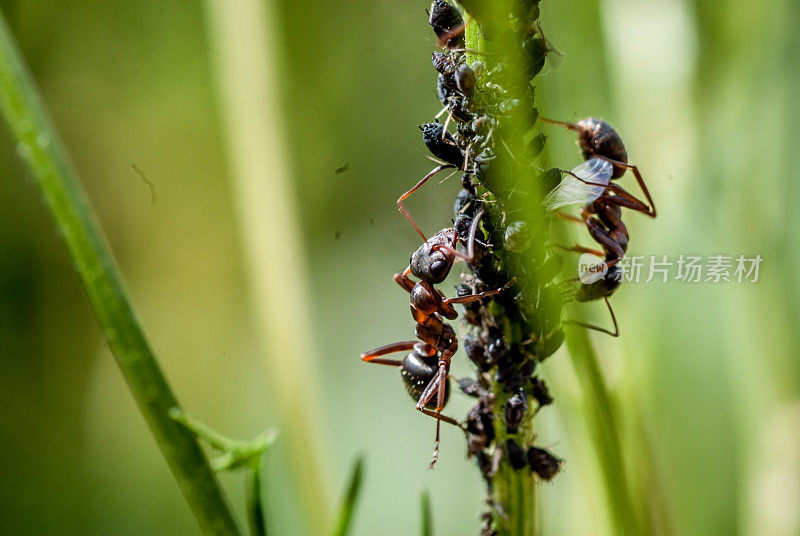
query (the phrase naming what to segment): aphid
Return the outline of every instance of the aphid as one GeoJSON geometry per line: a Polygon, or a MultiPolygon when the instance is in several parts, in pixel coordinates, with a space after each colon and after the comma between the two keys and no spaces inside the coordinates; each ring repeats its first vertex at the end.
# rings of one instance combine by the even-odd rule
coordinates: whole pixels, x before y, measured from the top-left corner
{"type": "Polygon", "coordinates": [[[520,253],[526,250],[530,245],[532,238],[532,236],[525,221],[515,221],[508,225],[504,234],[504,243],[505,249],[516,253],[520,253]]]}
{"type": "Polygon", "coordinates": [[[527,399],[523,391],[521,391],[509,398],[505,407],[505,413],[506,431],[510,434],[516,434],[528,409],[527,399]]]}
{"type": "Polygon", "coordinates": [[[458,88],[455,77],[456,63],[453,59],[452,55],[448,53],[434,52],[432,55],[431,60],[434,68],[444,79],[445,85],[452,91],[456,91],[458,88]]]}
{"type": "Polygon", "coordinates": [[[442,104],[452,115],[456,119],[463,122],[470,121],[471,114],[467,106],[467,101],[465,97],[459,94],[448,86],[445,77],[439,73],[437,80],[437,94],[442,104]]]}
{"type": "Polygon", "coordinates": [[[445,46],[449,48],[460,48],[464,46],[464,37],[463,32],[464,22],[462,17],[458,10],[451,4],[443,0],[433,0],[429,14],[429,23],[438,37],[440,46],[445,46]]]}
{"type": "Polygon", "coordinates": [[[505,443],[505,452],[510,465],[514,470],[518,470],[528,465],[528,461],[526,458],[526,453],[518,443],[513,438],[508,438],[505,443]]]}
{"type": "Polygon", "coordinates": [[[454,75],[457,88],[464,96],[468,97],[472,95],[476,80],[476,75],[472,68],[465,64],[461,64],[456,67],[454,75]]]}
{"type": "Polygon", "coordinates": [[[534,472],[545,481],[550,481],[560,470],[562,460],[556,457],[548,451],[544,449],[536,447],[529,447],[527,454],[527,459],[531,469],[534,472]]]}
{"type": "Polygon", "coordinates": [[[465,395],[475,398],[479,398],[486,395],[487,393],[486,389],[481,385],[479,381],[473,378],[462,378],[458,380],[459,388],[465,395]]]}
{"type": "Polygon", "coordinates": [[[552,404],[554,400],[550,393],[546,383],[540,377],[533,377],[531,380],[531,390],[530,388],[531,395],[537,402],[538,406],[535,411],[538,412],[543,407],[552,404]]]}
{"type": "Polygon", "coordinates": [[[434,122],[417,126],[422,131],[423,137],[423,142],[428,149],[433,155],[454,167],[460,168],[463,167],[465,157],[453,138],[449,133],[445,131],[442,124],[434,122]]]}
{"type": "Polygon", "coordinates": [[[465,352],[470,360],[473,362],[480,371],[485,371],[490,368],[485,356],[485,350],[483,342],[479,339],[471,335],[467,335],[463,341],[465,352]]]}
{"type": "Polygon", "coordinates": [[[468,447],[468,454],[473,455],[488,447],[495,438],[491,406],[482,399],[474,406],[469,411],[466,424],[468,447]]]}

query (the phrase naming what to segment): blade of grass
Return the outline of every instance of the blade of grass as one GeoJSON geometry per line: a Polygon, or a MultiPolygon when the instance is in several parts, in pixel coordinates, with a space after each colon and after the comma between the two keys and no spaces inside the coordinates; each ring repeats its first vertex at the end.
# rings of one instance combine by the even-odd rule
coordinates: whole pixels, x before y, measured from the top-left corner
{"type": "Polygon", "coordinates": [[[363,474],[363,456],[359,456],[355,461],[347,491],[341,507],[338,520],[335,529],[332,533],[333,536],[346,536],[351,526],[355,506],[361,486],[363,474]]]}
{"type": "Polygon", "coordinates": [[[422,536],[433,536],[432,508],[431,505],[430,496],[427,490],[424,490],[421,494],[420,504],[421,502],[421,522],[422,528],[421,532],[422,536]]]}
{"type": "Polygon", "coordinates": [[[148,343],[125,293],[117,269],[64,147],[48,115],[2,14],[0,14],[0,108],[17,144],[17,151],[31,171],[72,259],[97,316],[110,348],[131,391],[179,487],[205,534],[234,535],[240,534],[225,498],[205,457],[192,434],[169,416],[169,410],[178,405],[148,343]]]}
{"type": "Polygon", "coordinates": [[[306,264],[291,185],[291,169],[286,156],[289,152],[283,134],[279,76],[280,41],[275,34],[279,25],[276,7],[257,0],[241,0],[234,3],[222,0],[206,0],[205,7],[211,56],[219,107],[244,253],[248,287],[257,318],[257,326],[270,388],[270,398],[278,415],[277,426],[283,431],[295,508],[296,523],[306,526],[300,532],[322,535],[330,525],[329,506],[326,494],[327,475],[319,449],[325,442],[318,436],[322,427],[317,416],[321,404],[317,402],[312,352],[313,330],[306,286],[306,264]]]}
{"type": "Polygon", "coordinates": [[[586,330],[574,329],[567,334],[566,340],[572,362],[581,387],[586,422],[590,433],[594,440],[594,447],[598,458],[606,493],[606,499],[617,534],[633,536],[641,533],[639,517],[633,505],[629,484],[627,480],[619,436],[619,429],[612,403],[597,362],[597,357],[586,330]]]}
{"type": "Polygon", "coordinates": [[[261,457],[253,459],[247,485],[247,511],[251,535],[254,536],[268,536],[267,524],[263,506],[264,502],[262,496],[262,492],[263,488],[261,475],[263,462],[261,457]]]}

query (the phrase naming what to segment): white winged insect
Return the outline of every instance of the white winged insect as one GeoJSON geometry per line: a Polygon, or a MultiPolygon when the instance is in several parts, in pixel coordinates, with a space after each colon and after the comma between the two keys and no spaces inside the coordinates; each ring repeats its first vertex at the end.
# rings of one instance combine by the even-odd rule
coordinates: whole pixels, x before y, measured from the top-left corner
{"type": "Polygon", "coordinates": [[[605,191],[610,182],[614,170],[612,164],[605,160],[598,158],[591,158],[577,166],[563,178],[560,184],[545,197],[544,202],[548,210],[555,210],[565,206],[576,204],[587,205],[598,199],[605,191]]]}

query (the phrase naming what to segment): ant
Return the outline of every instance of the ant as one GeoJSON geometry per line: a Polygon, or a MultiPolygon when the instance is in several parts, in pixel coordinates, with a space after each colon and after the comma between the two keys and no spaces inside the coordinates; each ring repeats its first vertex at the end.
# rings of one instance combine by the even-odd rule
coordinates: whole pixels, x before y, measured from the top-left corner
{"type": "MultiPolygon", "coordinates": [[[[600,328],[592,327],[617,337],[619,332],[614,313],[608,298],[621,283],[621,273],[616,264],[625,256],[630,236],[621,218],[622,207],[629,208],[655,218],[656,210],[654,203],[637,167],[628,163],[628,155],[620,136],[612,126],[604,120],[590,117],[573,123],[540,118],[544,122],[563,126],[578,133],[578,143],[585,161],[571,171],[559,170],[571,176],[559,184],[545,199],[545,203],[550,210],[576,203],[582,203],[581,219],[559,212],[557,216],[585,225],[593,239],[601,245],[603,252],[577,245],[565,249],[582,253],[591,253],[605,258],[603,277],[597,281],[582,285],[575,298],[580,302],[604,299],[614,322],[614,332],[600,328]],[[648,203],[641,201],[611,181],[622,176],[628,168],[632,171],[648,203]]],[[[585,327],[589,326],[580,322],[570,322],[585,327]]]]}
{"type": "Polygon", "coordinates": [[[457,258],[470,263],[474,257],[474,244],[477,227],[483,214],[482,209],[474,218],[470,227],[466,255],[456,250],[459,235],[454,228],[443,229],[427,240],[412,254],[409,266],[405,270],[394,275],[394,280],[411,295],[411,314],[416,323],[415,334],[421,342],[409,341],[395,343],[361,354],[363,361],[399,367],[407,390],[412,397],[418,399],[416,409],[437,420],[435,445],[430,468],[434,467],[438,457],[441,421],[456,425],[463,429],[457,421],[441,413],[447,401],[450,360],[458,348],[458,342],[453,328],[441,318],[453,320],[459,316],[453,305],[471,303],[500,293],[504,288],[451,298],[447,298],[433,286],[445,280],[457,258]],[[385,354],[411,350],[404,360],[382,359],[385,354]],[[411,280],[410,274],[418,278],[418,283],[411,280]]]}
{"type": "Polygon", "coordinates": [[[584,224],[592,237],[601,247],[603,251],[584,247],[577,244],[571,247],[559,246],[566,250],[592,254],[605,259],[602,265],[605,271],[599,280],[582,284],[575,297],[576,301],[583,302],[604,299],[614,324],[614,332],[578,321],[569,321],[569,323],[597,330],[616,337],[619,333],[617,322],[608,298],[620,284],[622,275],[617,263],[622,260],[627,252],[629,237],[626,225],[622,221],[622,206],[614,201],[612,197],[603,194],[602,189],[610,180],[613,173],[612,165],[608,162],[600,159],[590,159],[570,171],[565,171],[571,178],[564,181],[544,200],[551,209],[574,201],[564,201],[580,190],[587,202],[581,210],[581,219],[561,212],[556,214],[567,220],[584,224]],[[591,185],[591,189],[574,188],[585,184],[591,185]],[[586,181],[589,177],[594,181],[586,181]]]}

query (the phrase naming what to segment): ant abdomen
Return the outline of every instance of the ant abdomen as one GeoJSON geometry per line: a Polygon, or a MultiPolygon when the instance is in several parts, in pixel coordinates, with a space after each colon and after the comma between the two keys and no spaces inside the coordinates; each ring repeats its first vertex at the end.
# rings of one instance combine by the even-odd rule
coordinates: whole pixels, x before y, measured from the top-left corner
{"type": "Polygon", "coordinates": [[[608,297],[620,286],[622,277],[621,271],[618,266],[613,265],[609,267],[607,272],[603,278],[588,284],[582,284],[578,290],[575,299],[578,302],[585,302],[592,301],[608,297]]]}
{"type": "MultiPolygon", "coordinates": [[[[405,357],[400,368],[401,374],[406,390],[414,400],[418,400],[426,387],[434,378],[437,372],[438,366],[438,358],[436,354],[429,356],[422,355],[416,351],[413,351],[405,357]]],[[[435,396],[424,406],[429,409],[436,409],[438,401],[435,396]]],[[[449,381],[447,381],[445,387],[444,403],[446,403],[449,397],[450,389],[449,381]]]]}

